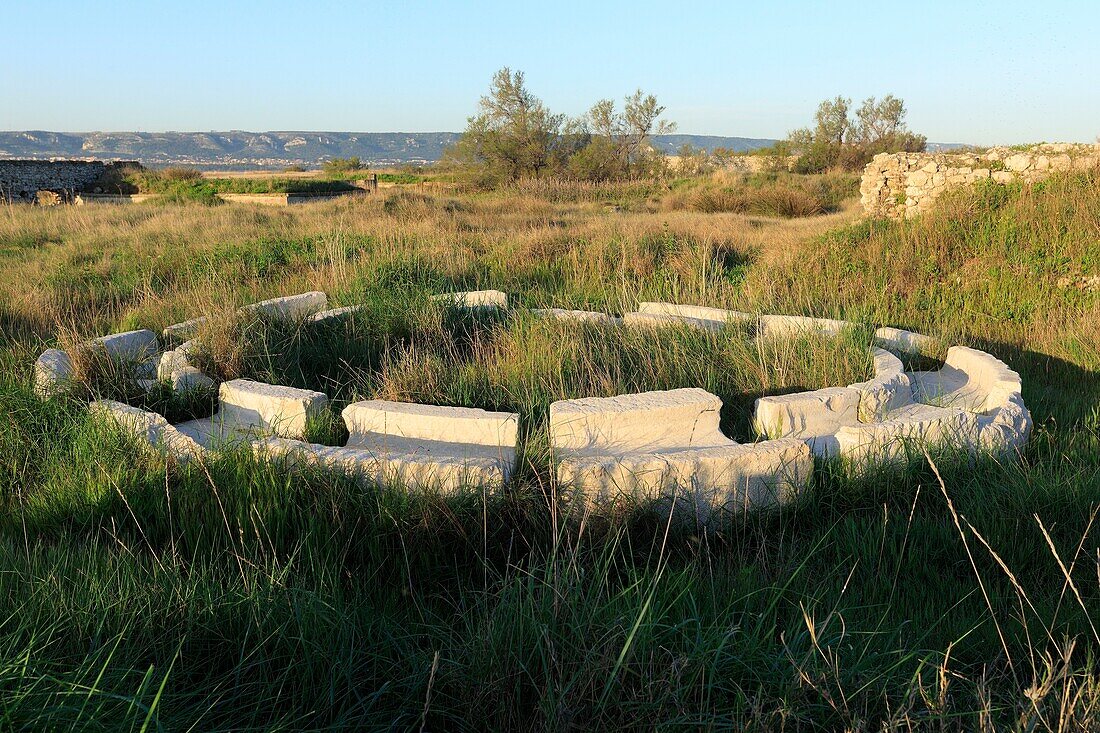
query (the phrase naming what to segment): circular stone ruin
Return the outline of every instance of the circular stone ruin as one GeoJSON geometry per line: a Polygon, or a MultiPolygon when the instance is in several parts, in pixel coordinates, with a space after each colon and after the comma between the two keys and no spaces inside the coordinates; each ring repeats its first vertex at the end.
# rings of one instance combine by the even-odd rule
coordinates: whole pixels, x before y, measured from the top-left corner
{"type": "MultiPolygon", "coordinates": [[[[905,371],[899,354],[919,354],[933,343],[930,337],[885,326],[875,330],[874,377],[867,382],[757,399],[752,422],[760,440],[741,445],[719,432],[720,398],[698,388],[562,400],[549,406],[549,436],[559,486],[587,507],[597,510],[623,502],[651,502],[706,522],[717,512],[781,504],[791,500],[809,483],[817,459],[841,459],[858,472],[875,465],[903,460],[926,447],[1010,454],[1025,445],[1033,423],[1022,399],[1020,376],[992,355],[968,347],[951,346],[941,370],[905,371]]],[[[219,384],[217,412],[211,417],[172,424],[156,413],[111,400],[93,401],[89,410],[179,462],[202,460],[206,453],[245,446],[261,458],[342,474],[373,484],[394,483],[412,491],[434,490],[448,495],[466,488],[495,491],[508,481],[517,460],[519,414],[380,400],[355,401],[341,412],[349,434],[346,445],[334,447],[306,442],[306,426],[329,410],[329,398],[321,392],[237,379],[219,384]]],[[[845,321],[784,315],[758,315],[697,306],[642,302],[637,311],[617,318],[605,313],[555,309],[533,310],[540,317],[655,329],[671,325],[716,330],[731,324],[748,324],[760,337],[834,336],[855,325],[845,321]]],[[[142,387],[150,389],[160,381],[177,391],[213,387],[215,382],[189,362],[203,317],[164,328],[163,337],[183,344],[162,353],[157,336],[148,330],[102,336],[81,346],[105,357],[139,364],[142,387]]],[[[296,321],[308,327],[348,315],[356,306],[328,309],[325,293],[313,292],[256,302],[241,311],[296,321]]],[[[62,350],[48,349],[35,364],[35,388],[43,398],[63,392],[73,377],[72,358],[62,350]]],[[[499,290],[441,294],[434,298],[457,308],[508,308],[507,295],[499,290]]]]}

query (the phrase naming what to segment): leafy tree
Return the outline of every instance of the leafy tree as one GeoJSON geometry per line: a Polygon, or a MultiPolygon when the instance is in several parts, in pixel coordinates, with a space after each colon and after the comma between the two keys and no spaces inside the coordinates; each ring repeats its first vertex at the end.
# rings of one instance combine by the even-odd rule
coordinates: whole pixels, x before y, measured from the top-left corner
{"type": "Polygon", "coordinates": [[[589,143],[570,158],[570,170],[575,176],[592,180],[605,180],[657,173],[664,164],[664,156],[652,149],[651,142],[653,135],[670,133],[676,128],[674,123],[661,119],[664,108],[652,94],[644,94],[640,89],[625,98],[622,112],[617,112],[615,102],[605,98],[594,104],[581,123],[590,136],[589,143]]]}
{"type": "Polygon", "coordinates": [[[908,131],[905,124],[905,106],[904,101],[889,94],[880,100],[869,96],[855,112],[853,118],[851,114],[851,100],[840,96],[821,102],[815,114],[815,125],[813,129],[803,128],[789,134],[787,142],[799,155],[794,167],[795,171],[805,173],[820,172],[830,168],[861,169],[876,153],[898,151],[923,151],[926,146],[926,137],[908,131]]]}
{"type": "Polygon", "coordinates": [[[545,105],[526,88],[524,74],[505,67],[495,73],[491,82],[489,94],[479,100],[478,114],[468,119],[467,128],[457,144],[454,156],[460,160],[481,164],[500,177],[509,180],[515,180],[523,176],[537,176],[553,163],[555,146],[565,117],[551,113],[545,105]]]}
{"type": "Polygon", "coordinates": [[[815,114],[816,125],[813,136],[815,142],[833,145],[842,145],[851,128],[851,124],[849,120],[849,111],[851,100],[838,95],[834,99],[821,102],[815,114]]]}

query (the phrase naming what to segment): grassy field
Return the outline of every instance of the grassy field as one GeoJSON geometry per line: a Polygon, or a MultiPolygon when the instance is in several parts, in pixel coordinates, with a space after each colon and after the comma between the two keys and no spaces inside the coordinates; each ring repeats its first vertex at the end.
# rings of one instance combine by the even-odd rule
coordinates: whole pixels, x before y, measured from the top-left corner
{"type": "MultiPolygon", "coordinates": [[[[693,190],[732,188],[756,212],[751,191],[720,179],[656,189],[639,184],[589,186],[536,182],[493,193],[403,192],[282,209],[184,204],[3,209],[0,215],[0,630],[0,727],[7,729],[175,730],[715,728],[745,730],[1083,730],[1100,728],[1100,539],[1100,295],[1086,278],[1100,274],[1100,174],[960,193],[914,222],[859,221],[853,200],[833,200],[816,215],[781,218],[692,204],[693,190]],[[988,350],[1020,371],[1037,430],[1018,461],[945,454],[857,479],[823,465],[805,495],[787,508],[738,516],[713,532],[674,532],[642,510],[600,521],[579,517],[555,489],[541,431],[554,398],[698,385],[724,397],[723,430],[744,442],[751,401],[762,394],[848,383],[869,373],[866,338],[754,345],[737,333],[641,333],[514,318],[459,317],[432,304],[433,292],[501,288],[520,306],[629,311],[641,300],[661,300],[895,325],[988,350]],[[45,345],[130,328],[153,327],[212,313],[207,357],[223,377],[246,375],[324,389],[338,403],[371,396],[521,411],[529,441],[516,477],[503,496],[445,499],[283,471],[238,454],[179,471],[89,421],[78,398],[40,402],[31,393],[31,364],[45,345]],[[348,325],[320,334],[249,326],[231,318],[237,304],[316,288],[337,304],[367,305],[348,325]]],[[[154,405],[177,416],[210,407],[167,400],[154,405]]],[[[844,183],[799,184],[831,198],[844,183]]]]}

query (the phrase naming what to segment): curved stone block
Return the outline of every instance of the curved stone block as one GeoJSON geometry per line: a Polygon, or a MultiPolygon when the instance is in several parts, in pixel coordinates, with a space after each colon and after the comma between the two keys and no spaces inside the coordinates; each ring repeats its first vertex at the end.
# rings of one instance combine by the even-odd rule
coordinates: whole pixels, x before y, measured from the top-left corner
{"type": "Polygon", "coordinates": [[[1030,436],[1033,426],[1033,420],[1020,395],[1012,395],[1005,403],[996,409],[978,418],[979,432],[978,438],[980,446],[995,453],[1006,453],[1022,450],[1030,436]]]}
{"type": "Polygon", "coordinates": [[[847,387],[835,387],[806,392],[758,398],[754,406],[754,426],[758,433],[773,438],[796,438],[805,442],[817,456],[826,457],[836,454],[838,447],[835,436],[842,426],[859,424],[859,412],[861,401],[861,391],[847,387]]]}
{"type": "Polygon", "coordinates": [[[622,319],[623,325],[629,327],[647,327],[651,328],[670,327],[683,327],[688,326],[710,331],[719,331],[726,327],[725,322],[662,314],[632,313],[625,313],[622,319]]]}
{"type": "Polygon", "coordinates": [[[885,419],[889,412],[912,402],[912,387],[909,376],[904,372],[904,367],[900,359],[889,352],[879,348],[872,348],[875,375],[873,379],[863,382],[849,385],[849,389],[854,389],[860,393],[859,420],[863,422],[870,422],[885,419]]]}
{"type": "Polygon", "coordinates": [[[86,347],[104,353],[109,357],[116,360],[135,361],[142,361],[155,355],[159,350],[159,344],[156,334],[148,330],[137,330],[113,334],[93,339],[85,344],[86,347]]]}
{"type": "Polygon", "coordinates": [[[935,343],[935,339],[925,335],[891,327],[881,327],[875,330],[875,339],[879,346],[901,352],[918,354],[930,351],[935,343]]]}
{"type": "Polygon", "coordinates": [[[53,347],[44,351],[35,362],[34,373],[34,391],[40,397],[50,397],[66,392],[73,377],[73,367],[71,359],[65,351],[53,347]]]}
{"type": "Polygon", "coordinates": [[[999,407],[1014,395],[1021,394],[1022,385],[1020,376],[1003,362],[987,353],[966,347],[956,346],[950,348],[943,368],[937,371],[911,372],[914,396],[920,402],[948,407],[957,407],[973,412],[985,412],[999,407]]]}
{"type": "Polygon", "coordinates": [[[954,408],[944,408],[922,404],[912,404],[901,408],[890,415],[888,421],[844,426],[836,434],[840,454],[854,462],[857,466],[880,462],[886,463],[905,459],[918,454],[921,447],[934,447],[953,446],[972,451],[978,442],[978,419],[976,415],[954,408]]]}
{"type": "Polygon", "coordinates": [[[719,430],[721,399],[697,387],[602,398],[584,398],[551,403],[549,421],[551,446],[557,451],[620,452],[624,449],[638,451],[672,448],[701,447],[733,444],[719,430]]]}

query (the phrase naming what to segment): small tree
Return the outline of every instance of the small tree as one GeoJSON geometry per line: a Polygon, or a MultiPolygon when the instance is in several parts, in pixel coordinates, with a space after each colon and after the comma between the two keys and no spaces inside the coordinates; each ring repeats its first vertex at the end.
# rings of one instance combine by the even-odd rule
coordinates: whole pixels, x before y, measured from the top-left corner
{"type": "Polygon", "coordinates": [[[670,133],[676,128],[674,123],[660,119],[664,109],[653,94],[646,95],[639,89],[625,99],[622,114],[616,111],[615,103],[609,99],[599,100],[589,111],[582,122],[591,137],[589,143],[570,158],[570,170],[575,176],[595,180],[606,180],[637,175],[650,175],[660,172],[664,165],[664,156],[653,149],[651,143],[653,135],[670,133]]]}
{"type": "Polygon", "coordinates": [[[564,117],[551,113],[545,105],[526,88],[524,74],[505,67],[495,73],[491,81],[489,94],[480,98],[478,115],[468,118],[467,128],[457,143],[453,156],[460,160],[481,164],[501,178],[512,180],[529,175],[537,176],[552,163],[554,150],[564,117]]]}

